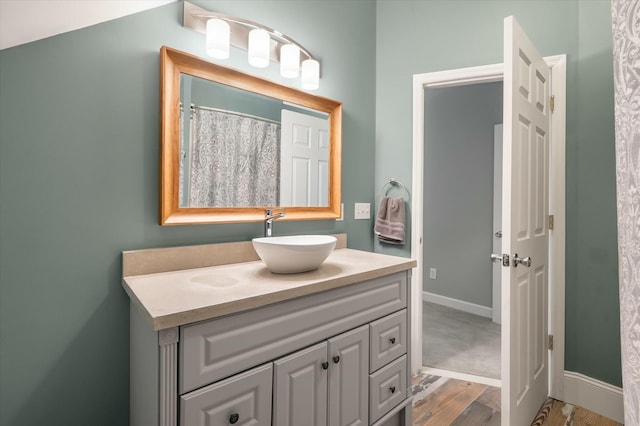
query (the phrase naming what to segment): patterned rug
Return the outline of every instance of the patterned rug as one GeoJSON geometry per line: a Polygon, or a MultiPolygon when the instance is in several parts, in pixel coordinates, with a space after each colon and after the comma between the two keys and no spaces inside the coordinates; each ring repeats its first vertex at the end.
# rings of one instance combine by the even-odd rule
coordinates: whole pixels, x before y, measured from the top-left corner
{"type": "Polygon", "coordinates": [[[548,398],[542,406],[533,421],[531,426],[540,426],[544,424],[550,413],[554,400],[553,398],[548,398]]]}

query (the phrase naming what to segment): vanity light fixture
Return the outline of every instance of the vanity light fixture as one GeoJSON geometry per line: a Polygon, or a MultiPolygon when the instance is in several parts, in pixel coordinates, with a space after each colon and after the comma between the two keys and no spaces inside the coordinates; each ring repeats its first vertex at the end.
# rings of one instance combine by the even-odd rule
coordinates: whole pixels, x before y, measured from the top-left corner
{"type": "Polygon", "coordinates": [[[306,90],[315,90],[319,88],[320,64],[309,52],[293,39],[275,30],[255,22],[203,9],[189,2],[184,1],[183,26],[206,35],[206,53],[216,59],[224,59],[229,58],[230,44],[248,51],[248,63],[256,67],[268,67],[271,61],[280,62],[280,74],[286,78],[294,78],[301,77],[301,87],[306,90]]]}

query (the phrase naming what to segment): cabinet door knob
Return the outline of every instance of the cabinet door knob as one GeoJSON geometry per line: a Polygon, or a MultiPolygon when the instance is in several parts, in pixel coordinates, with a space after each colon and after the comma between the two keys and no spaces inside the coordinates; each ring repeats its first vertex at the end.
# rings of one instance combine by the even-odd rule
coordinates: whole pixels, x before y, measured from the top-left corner
{"type": "Polygon", "coordinates": [[[239,415],[238,413],[234,413],[230,415],[229,422],[230,424],[234,424],[238,422],[239,420],[239,415]]]}
{"type": "Polygon", "coordinates": [[[396,387],[394,386],[390,387],[389,389],[392,394],[395,393],[396,389],[396,387]]]}
{"type": "Polygon", "coordinates": [[[395,344],[396,340],[396,338],[394,337],[390,338],[389,340],[391,344],[395,344]]]}
{"type": "Polygon", "coordinates": [[[337,356],[337,355],[333,357],[333,362],[337,364],[337,362],[338,364],[340,360],[340,356],[337,356]]]}
{"type": "Polygon", "coordinates": [[[323,362],[321,365],[323,370],[327,370],[329,366],[329,363],[327,362],[323,362]]]}

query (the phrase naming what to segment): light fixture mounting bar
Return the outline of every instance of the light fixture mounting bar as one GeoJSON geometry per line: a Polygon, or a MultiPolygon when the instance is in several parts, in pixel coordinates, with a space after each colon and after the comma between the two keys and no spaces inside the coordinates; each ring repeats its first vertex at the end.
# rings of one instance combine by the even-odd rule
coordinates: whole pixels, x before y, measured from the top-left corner
{"type": "Polygon", "coordinates": [[[236,47],[246,50],[248,49],[248,33],[253,29],[259,28],[265,30],[269,33],[271,41],[270,56],[270,60],[274,62],[280,62],[280,47],[285,44],[292,44],[296,46],[300,49],[301,57],[301,61],[308,59],[314,59],[312,55],[302,46],[292,38],[278,31],[255,22],[248,20],[216,12],[212,12],[197,6],[187,1],[183,1],[183,27],[191,29],[202,34],[206,34],[206,23],[209,19],[216,18],[221,19],[227,22],[231,29],[230,43],[236,47]]]}

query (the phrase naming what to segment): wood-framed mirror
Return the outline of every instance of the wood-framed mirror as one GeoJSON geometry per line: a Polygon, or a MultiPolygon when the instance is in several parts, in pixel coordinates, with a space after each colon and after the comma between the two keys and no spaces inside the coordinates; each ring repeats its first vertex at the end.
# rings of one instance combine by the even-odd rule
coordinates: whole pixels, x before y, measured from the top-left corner
{"type": "Polygon", "coordinates": [[[266,209],[286,212],[285,220],[337,219],[341,214],[341,137],[342,103],[305,92],[209,62],[196,56],[164,46],[160,49],[161,87],[160,225],[169,225],[263,221],[266,209]]]}

